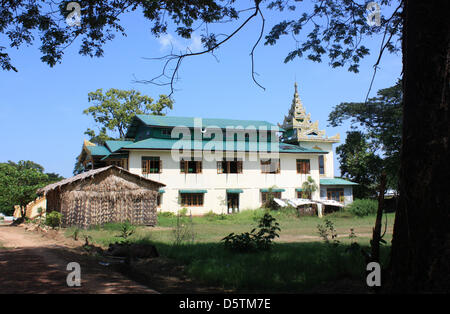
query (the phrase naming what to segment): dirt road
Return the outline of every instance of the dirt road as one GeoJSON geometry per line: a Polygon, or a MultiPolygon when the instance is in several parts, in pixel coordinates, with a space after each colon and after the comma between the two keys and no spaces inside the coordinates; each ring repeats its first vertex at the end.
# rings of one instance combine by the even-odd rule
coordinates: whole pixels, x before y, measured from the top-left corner
{"type": "Polygon", "coordinates": [[[139,284],[108,268],[91,259],[84,258],[71,249],[78,245],[69,239],[56,241],[37,233],[25,231],[24,227],[16,227],[4,225],[0,225],[0,293],[113,293],[157,293],[156,291],[139,284]],[[81,267],[81,287],[69,287],[66,282],[67,275],[71,272],[66,270],[67,264],[71,262],[78,262],[81,267]]]}

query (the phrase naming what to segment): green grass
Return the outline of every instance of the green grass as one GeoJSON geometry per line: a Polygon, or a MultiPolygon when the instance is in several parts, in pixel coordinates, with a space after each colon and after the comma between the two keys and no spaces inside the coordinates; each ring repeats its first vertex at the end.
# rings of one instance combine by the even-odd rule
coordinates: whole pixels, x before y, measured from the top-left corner
{"type": "MultiPolygon", "coordinates": [[[[131,241],[142,241],[154,243],[161,255],[175,260],[179,263],[185,265],[185,270],[188,276],[206,285],[214,285],[239,291],[257,292],[297,292],[308,291],[311,287],[343,278],[362,280],[365,272],[364,260],[361,254],[351,254],[346,250],[352,242],[348,236],[352,227],[357,235],[356,241],[362,246],[368,247],[376,216],[354,217],[345,212],[340,212],[327,215],[323,218],[313,217],[297,217],[293,211],[276,211],[271,213],[279,222],[281,229],[280,235],[271,251],[255,253],[239,254],[225,250],[220,240],[231,232],[237,233],[248,232],[257,225],[257,220],[265,213],[263,209],[245,211],[231,215],[208,215],[201,217],[192,217],[195,234],[195,243],[178,246],[174,246],[173,228],[176,224],[176,217],[170,217],[166,214],[159,214],[157,228],[139,226],[130,238],[131,241]],[[336,249],[323,242],[318,233],[317,225],[324,223],[325,218],[333,222],[341,243],[336,249]]],[[[119,240],[120,223],[94,227],[80,232],[79,238],[83,239],[83,235],[89,235],[95,243],[105,246],[119,240]]],[[[394,214],[386,214],[388,231],[385,237],[388,245],[382,247],[383,262],[386,263],[390,247],[394,214]]],[[[70,236],[75,229],[70,227],[66,232],[66,236],[70,236]]],[[[183,217],[184,223],[189,223],[190,217],[183,217]]]]}

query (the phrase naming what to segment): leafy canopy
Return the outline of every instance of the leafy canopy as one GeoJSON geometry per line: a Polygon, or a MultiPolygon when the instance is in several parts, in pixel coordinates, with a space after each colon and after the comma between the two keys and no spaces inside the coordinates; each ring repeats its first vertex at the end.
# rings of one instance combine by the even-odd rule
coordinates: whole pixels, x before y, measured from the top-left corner
{"type": "Polygon", "coordinates": [[[165,95],[160,95],[159,101],[155,102],[151,97],[145,95],[141,95],[140,92],[133,90],[126,91],[112,88],[104,93],[102,88],[88,94],[88,101],[94,104],[82,112],[87,115],[91,115],[100,128],[98,135],[93,129],[89,129],[84,133],[91,137],[92,142],[101,143],[109,139],[117,138],[117,134],[120,139],[125,138],[126,130],[135,115],[140,114],[145,114],[149,113],[159,115],[164,115],[163,111],[166,109],[172,109],[174,101],[165,95]],[[108,131],[111,131],[113,136],[107,135],[108,131]]]}
{"type": "Polygon", "coordinates": [[[401,81],[399,80],[394,86],[379,90],[376,97],[371,98],[365,103],[341,103],[330,112],[328,120],[331,126],[335,127],[340,125],[345,121],[350,120],[353,130],[348,133],[346,143],[336,148],[341,164],[341,171],[343,175],[365,185],[375,182],[375,176],[379,174],[382,168],[387,172],[388,187],[396,189],[400,164],[400,155],[402,124],[402,106],[403,98],[401,81]]]}
{"type": "Polygon", "coordinates": [[[12,162],[4,163],[0,163],[0,211],[11,215],[14,211],[14,206],[17,205],[21,206],[22,208],[37,197],[36,190],[50,183],[47,174],[43,173],[43,167],[31,161],[20,161],[17,163],[12,162]]]}
{"type": "MultiPolygon", "coordinates": [[[[186,57],[212,53],[247,26],[252,19],[259,19],[261,29],[255,32],[254,42],[249,45],[252,67],[252,76],[255,81],[254,58],[255,49],[264,37],[264,45],[275,45],[283,37],[293,38],[296,47],[286,55],[285,62],[291,61],[298,57],[303,57],[319,63],[326,57],[332,67],[348,66],[348,71],[357,72],[360,60],[369,54],[369,49],[363,45],[363,38],[377,34],[384,34],[379,55],[385,50],[392,52],[398,51],[398,40],[401,35],[402,23],[401,0],[381,0],[376,2],[380,5],[380,25],[371,26],[367,21],[367,0],[310,0],[309,5],[300,0],[252,0],[247,8],[241,1],[209,0],[145,0],[109,0],[101,1],[79,0],[80,10],[79,14],[80,22],[78,26],[69,26],[64,19],[74,15],[76,11],[69,11],[67,6],[70,1],[37,0],[32,2],[23,0],[3,1],[0,10],[0,33],[6,36],[10,49],[39,42],[42,55],[41,60],[51,66],[61,62],[66,47],[79,45],[79,53],[85,56],[100,57],[104,54],[103,47],[107,41],[114,40],[116,33],[127,35],[119,17],[135,11],[140,13],[150,24],[149,28],[154,36],[158,37],[169,32],[174,32],[183,38],[190,39],[194,31],[200,34],[203,47],[203,51],[193,52],[188,49],[184,52],[169,54],[163,67],[163,73],[148,82],[161,85],[173,85],[181,62],[186,57]],[[266,34],[265,23],[265,15],[272,10],[295,12],[296,19],[280,19],[266,34]],[[235,22],[228,33],[215,33],[211,24],[222,24],[228,22],[235,22]],[[158,79],[168,79],[163,83],[158,79]],[[172,72],[169,76],[165,70],[172,72]]],[[[0,66],[5,70],[17,70],[14,66],[5,46],[0,46],[0,66]]]]}

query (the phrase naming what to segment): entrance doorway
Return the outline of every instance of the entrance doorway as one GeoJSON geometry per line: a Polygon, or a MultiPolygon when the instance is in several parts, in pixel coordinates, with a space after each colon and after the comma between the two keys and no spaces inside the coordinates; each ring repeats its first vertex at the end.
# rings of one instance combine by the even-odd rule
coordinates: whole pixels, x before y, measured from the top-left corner
{"type": "Polygon", "coordinates": [[[239,212],[239,193],[227,193],[227,203],[228,213],[235,213],[239,212]]]}

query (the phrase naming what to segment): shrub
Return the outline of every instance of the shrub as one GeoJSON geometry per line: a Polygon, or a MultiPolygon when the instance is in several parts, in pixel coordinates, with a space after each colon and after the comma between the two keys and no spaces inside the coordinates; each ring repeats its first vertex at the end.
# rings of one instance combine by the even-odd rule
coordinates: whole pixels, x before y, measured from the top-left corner
{"type": "Polygon", "coordinates": [[[251,232],[247,232],[240,234],[236,234],[232,233],[227,236],[220,241],[224,241],[225,248],[229,249],[233,251],[242,252],[249,252],[257,250],[269,250],[272,246],[274,238],[279,236],[278,232],[281,230],[275,218],[268,213],[267,213],[259,220],[258,231],[255,227],[251,232]]]}
{"type": "Polygon", "coordinates": [[[377,210],[378,204],[376,200],[368,199],[358,199],[346,207],[346,211],[347,210],[352,214],[359,217],[362,217],[374,214],[378,211],[377,210]]]}
{"type": "Polygon", "coordinates": [[[175,217],[175,214],[172,212],[160,212],[158,215],[161,217],[171,218],[175,217]]]}
{"type": "Polygon", "coordinates": [[[134,226],[128,221],[126,221],[121,224],[120,234],[116,236],[122,238],[124,242],[127,242],[129,237],[134,234],[135,230],[135,226],[134,226]]]}
{"type": "Polygon", "coordinates": [[[182,216],[183,217],[187,215],[188,210],[187,208],[183,208],[179,210],[178,215],[182,216]]]}
{"type": "Polygon", "coordinates": [[[212,211],[210,211],[203,215],[203,217],[204,217],[208,220],[212,221],[217,220],[223,220],[227,219],[227,215],[222,213],[223,214],[217,214],[212,211]]]}
{"type": "Polygon", "coordinates": [[[49,213],[45,215],[47,216],[46,217],[45,224],[49,226],[54,229],[55,228],[60,226],[61,224],[62,214],[56,211],[53,211],[49,213]]]}

